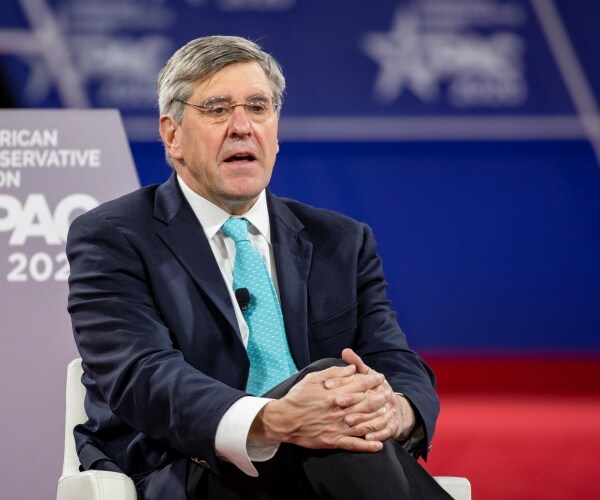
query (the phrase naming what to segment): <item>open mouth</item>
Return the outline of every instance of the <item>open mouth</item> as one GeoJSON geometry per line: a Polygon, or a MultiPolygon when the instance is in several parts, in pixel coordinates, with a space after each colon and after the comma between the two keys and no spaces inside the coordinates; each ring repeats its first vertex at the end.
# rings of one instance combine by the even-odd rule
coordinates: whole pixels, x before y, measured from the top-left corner
{"type": "Polygon", "coordinates": [[[250,161],[254,161],[257,159],[251,154],[247,153],[243,153],[241,154],[235,154],[226,158],[224,161],[227,162],[233,162],[250,161]]]}

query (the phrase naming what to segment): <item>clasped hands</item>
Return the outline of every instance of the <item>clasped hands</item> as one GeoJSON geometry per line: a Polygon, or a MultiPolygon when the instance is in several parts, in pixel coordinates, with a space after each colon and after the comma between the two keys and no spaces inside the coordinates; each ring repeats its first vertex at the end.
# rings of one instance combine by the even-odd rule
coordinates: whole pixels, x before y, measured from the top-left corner
{"type": "Polygon", "coordinates": [[[352,349],[344,349],[342,357],[349,365],[344,367],[332,367],[322,371],[309,373],[282,398],[268,403],[261,411],[253,423],[250,433],[252,438],[291,443],[308,448],[335,448],[361,452],[377,452],[383,447],[383,441],[389,438],[402,440],[409,437],[415,425],[415,415],[406,398],[394,393],[384,376],[369,368],[352,349]]]}

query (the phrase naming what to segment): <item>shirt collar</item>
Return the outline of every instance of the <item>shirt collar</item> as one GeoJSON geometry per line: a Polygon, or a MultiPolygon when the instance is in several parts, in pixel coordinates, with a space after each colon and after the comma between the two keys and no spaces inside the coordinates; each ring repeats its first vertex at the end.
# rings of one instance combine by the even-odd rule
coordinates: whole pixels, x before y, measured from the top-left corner
{"type": "MultiPolygon", "coordinates": [[[[212,239],[231,215],[211,202],[199,195],[190,188],[178,174],[177,179],[184,195],[201,225],[208,239],[212,239]]],[[[255,204],[243,215],[262,236],[271,244],[270,235],[270,224],[266,196],[266,192],[263,188],[255,204]]]]}

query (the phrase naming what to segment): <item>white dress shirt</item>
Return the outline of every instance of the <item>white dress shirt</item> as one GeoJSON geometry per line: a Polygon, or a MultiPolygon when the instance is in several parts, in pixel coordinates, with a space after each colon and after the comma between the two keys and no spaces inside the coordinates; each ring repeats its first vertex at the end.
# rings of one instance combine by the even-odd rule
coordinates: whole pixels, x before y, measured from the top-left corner
{"type": "MultiPolygon", "coordinates": [[[[219,457],[235,465],[245,473],[251,476],[259,476],[251,461],[266,461],[274,456],[279,446],[279,442],[263,441],[247,441],[250,426],[257,414],[270,399],[248,396],[240,399],[233,404],[223,416],[217,428],[215,440],[215,448],[219,457]]],[[[233,265],[235,257],[235,241],[225,236],[221,228],[231,215],[191,190],[178,175],[177,179],[185,197],[201,225],[208,240],[226,284],[232,300],[242,339],[247,348],[249,329],[237,302],[233,288],[233,265]]],[[[251,224],[248,230],[249,238],[265,260],[276,290],[279,295],[270,235],[270,224],[265,191],[263,190],[253,207],[243,215],[251,224]]]]}

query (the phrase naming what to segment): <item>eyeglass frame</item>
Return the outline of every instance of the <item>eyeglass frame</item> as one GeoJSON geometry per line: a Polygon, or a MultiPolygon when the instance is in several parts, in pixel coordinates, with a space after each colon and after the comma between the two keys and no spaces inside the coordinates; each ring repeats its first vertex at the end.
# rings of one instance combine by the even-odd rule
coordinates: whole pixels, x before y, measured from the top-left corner
{"type": "MultiPolygon", "coordinates": [[[[223,106],[228,112],[222,117],[212,117],[209,115],[211,106],[204,104],[195,104],[176,98],[172,100],[196,109],[210,118],[216,123],[223,123],[230,119],[236,107],[242,106],[244,109],[248,117],[255,123],[261,123],[279,112],[283,103],[279,102],[273,102],[273,98],[269,98],[271,102],[270,103],[273,109],[273,113],[272,113],[260,120],[256,120],[257,117],[251,113],[248,109],[252,102],[257,96],[254,96],[244,103],[230,103],[225,100],[219,101],[219,105],[223,106]]],[[[265,98],[261,97],[266,103],[268,101],[265,95],[265,98]]],[[[205,103],[210,101],[212,99],[208,99],[205,103]]]]}

